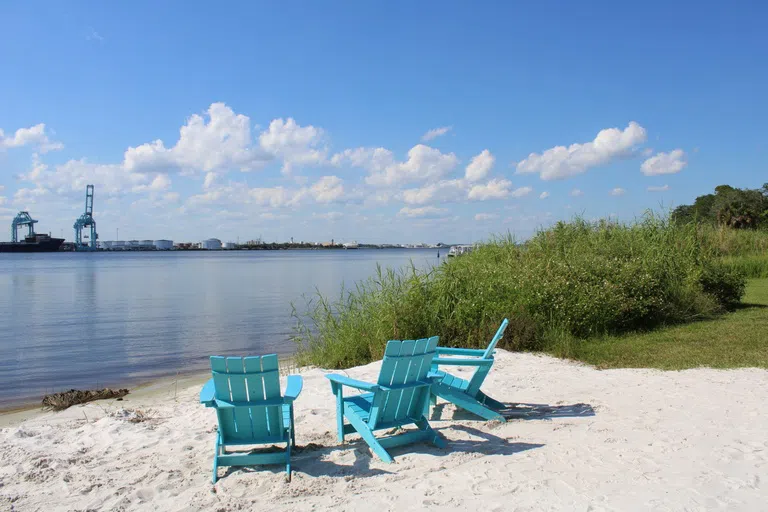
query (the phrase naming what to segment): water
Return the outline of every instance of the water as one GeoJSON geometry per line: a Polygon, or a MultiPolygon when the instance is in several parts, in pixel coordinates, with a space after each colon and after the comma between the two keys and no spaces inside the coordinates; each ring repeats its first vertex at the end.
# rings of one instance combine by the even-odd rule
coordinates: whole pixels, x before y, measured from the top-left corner
{"type": "Polygon", "coordinates": [[[385,267],[400,268],[411,261],[421,269],[438,263],[437,250],[358,250],[98,253],[0,254],[0,408],[38,400],[46,393],[74,388],[127,386],[160,377],[207,368],[209,355],[240,355],[293,352],[290,336],[296,320],[291,318],[291,302],[301,303],[301,296],[318,290],[324,294],[337,295],[343,282],[348,285],[374,274],[377,262],[385,267]]]}

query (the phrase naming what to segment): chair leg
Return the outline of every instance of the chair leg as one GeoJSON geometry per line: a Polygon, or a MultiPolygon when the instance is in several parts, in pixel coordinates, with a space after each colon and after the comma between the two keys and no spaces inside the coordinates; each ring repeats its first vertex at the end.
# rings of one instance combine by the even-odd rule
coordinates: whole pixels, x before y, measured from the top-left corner
{"type": "Polygon", "coordinates": [[[340,385],[336,387],[337,411],[336,410],[337,421],[338,439],[339,443],[344,443],[344,421],[343,398],[343,394],[342,387],[340,385]]]}
{"type": "Polygon", "coordinates": [[[366,424],[356,416],[350,415],[348,419],[355,429],[369,446],[374,453],[385,462],[392,463],[393,459],[375,437],[373,433],[370,429],[367,424],[366,424]]]}
{"type": "Polygon", "coordinates": [[[490,397],[481,391],[478,391],[476,398],[481,404],[496,411],[500,411],[509,408],[506,404],[500,402],[490,397]]]}
{"type": "Polygon", "coordinates": [[[286,481],[289,482],[291,481],[292,472],[291,465],[291,442],[287,442],[286,453],[287,460],[286,467],[286,481]]]}
{"type": "Polygon", "coordinates": [[[429,433],[431,437],[430,441],[439,448],[445,448],[446,444],[442,437],[431,427],[426,417],[422,417],[421,419],[416,422],[417,427],[421,430],[429,433]]]}
{"type": "Polygon", "coordinates": [[[493,408],[489,407],[490,404],[484,404],[473,398],[463,393],[446,393],[441,395],[445,400],[454,404],[455,405],[487,420],[497,420],[502,422],[506,422],[506,420],[502,414],[493,408]]]}
{"type": "Polygon", "coordinates": [[[217,434],[215,445],[215,449],[213,461],[213,469],[212,484],[216,484],[217,480],[218,460],[220,448],[219,440],[219,435],[217,434]]]}
{"type": "Polygon", "coordinates": [[[290,430],[291,445],[295,448],[296,445],[295,440],[295,431],[294,410],[292,402],[290,405],[290,419],[291,423],[290,430]]]}

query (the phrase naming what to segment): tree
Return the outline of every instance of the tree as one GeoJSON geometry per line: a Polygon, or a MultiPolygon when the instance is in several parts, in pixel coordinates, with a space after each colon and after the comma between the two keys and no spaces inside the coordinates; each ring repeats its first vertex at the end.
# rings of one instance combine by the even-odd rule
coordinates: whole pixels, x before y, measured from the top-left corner
{"type": "Polygon", "coordinates": [[[723,225],[736,229],[755,228],[762,226],[768,227],[768,182],[760,189],[740,189],[727,185],[720,185],[715,188],[715,193],[703,195],[696,198],[693,205],[681,205],[672,212],[672,220],[676,222],[699,222],[723,225]]]}

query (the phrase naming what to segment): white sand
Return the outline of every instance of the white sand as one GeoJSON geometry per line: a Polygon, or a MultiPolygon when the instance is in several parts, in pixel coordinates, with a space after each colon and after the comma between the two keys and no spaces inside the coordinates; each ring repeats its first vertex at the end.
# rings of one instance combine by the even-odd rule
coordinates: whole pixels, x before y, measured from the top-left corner
{"type": "MultiPolygon", "coordinates": [[[[768,371],[753,369],[725,371],[702,369],[674,372],[643,370],[599,370],[547,357],[501,352],[484,388],[490,395],[507,402],[549,404],[550,411],[502,424],[472,419],[449,405],[440,408],[432,424],[449,441],[447,451],[423,444],[392,449],[396,462],[388,466],[374,457],[356,435],[348,445],[336,445],[334,400],[322,370],[304,370],[305,388],[296,405],[297,443],[304,448],[293,459],[293,482],[287,483],[279,466],[263,470],[219,468],[221,480],[214,486],[210,483],[216,413],[196,403],[199,386],[185,388],[173,399],[173,391],[74,407],[65,412],[42,414],[0,431],[0,510],[324,510],[523,510],[765,510],[768,503],[768,371]],[[113,413],[121,408],[151,410],[149,421],[135,423],[113,413]],[[593,407],[594,415],[567,415],[587,412],[593,407]]],[[[378,372],[377,363],[348,371],[351,377],[374,380],[378,372]]]]}

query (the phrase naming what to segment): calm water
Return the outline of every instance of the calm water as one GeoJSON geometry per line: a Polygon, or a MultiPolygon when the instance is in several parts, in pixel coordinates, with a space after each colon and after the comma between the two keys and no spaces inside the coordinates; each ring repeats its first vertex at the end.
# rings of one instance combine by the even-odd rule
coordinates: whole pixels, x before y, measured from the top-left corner
{"type": "Polygon", "coordinates": [[[38,400],[47,392],[76,388],[128,385],[175,373],[207,368],[209,355],[289,353],[295,348],[289,338],[296,320],[291,320],[291,301],[300,303],[302,295],[312,293],[316,288],[325,294],[337,294],[342,283],[351,284],[374,274],[377,262],[386,267],[400,268],[410,261],[422,269],[437,263],[437,250],[328,250],[324,251],[249,251],[211,252],[0,254],[0,407],[38,400]]]}

